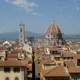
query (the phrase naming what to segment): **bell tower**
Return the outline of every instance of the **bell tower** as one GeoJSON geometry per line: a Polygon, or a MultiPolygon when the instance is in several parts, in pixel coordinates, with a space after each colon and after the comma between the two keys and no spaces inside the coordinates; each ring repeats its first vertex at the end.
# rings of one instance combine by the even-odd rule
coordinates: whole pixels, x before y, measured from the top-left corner
{"type": "Polygon", "coordinates": [[[25,24],[21,21],[19,25],[19,42],[20,44],[24,44],[25,42],[25,24]]]}

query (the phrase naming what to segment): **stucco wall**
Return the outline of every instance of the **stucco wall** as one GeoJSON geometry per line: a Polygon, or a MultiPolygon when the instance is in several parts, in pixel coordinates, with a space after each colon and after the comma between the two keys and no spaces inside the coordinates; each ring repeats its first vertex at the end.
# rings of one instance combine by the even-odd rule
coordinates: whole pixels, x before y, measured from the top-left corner
{"type": "Polygon", "coordinates": [[[4,72],[4,68],[0,67],[0,80],[5,80],[6,77],[9,77],[9,80],[15,80],[15,77],[18,77],[19,79],[20,80],[24,80],[24,72],[22,68],[20,68],[20,72],[14,72],[12,67],[10,72],[4,72]]]}

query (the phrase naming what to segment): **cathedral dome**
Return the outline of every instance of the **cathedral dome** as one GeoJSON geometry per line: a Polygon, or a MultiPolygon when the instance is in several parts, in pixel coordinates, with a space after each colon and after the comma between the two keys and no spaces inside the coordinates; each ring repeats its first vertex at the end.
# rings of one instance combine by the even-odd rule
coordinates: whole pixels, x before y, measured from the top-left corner
{"type": "Polygon", "coordinates": [[[58,25],[54,23],[55,24],[50,24],[50,26],[48,28],[47,33],[60,33],[61,32],[59,26],[58,25]]]}

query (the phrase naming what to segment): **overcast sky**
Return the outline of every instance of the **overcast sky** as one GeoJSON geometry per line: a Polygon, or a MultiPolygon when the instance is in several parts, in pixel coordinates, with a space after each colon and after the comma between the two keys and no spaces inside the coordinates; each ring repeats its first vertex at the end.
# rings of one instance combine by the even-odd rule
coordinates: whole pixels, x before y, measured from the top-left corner
{"type": "Polygon", "coordinates": [[[26,27],[26,30],[29,31],[41,33],[47,32],[46,31],[50,23],[55,22],[59,25],[60,25],[61,30],[63,33],[70,34],[80,34],[80,0],[0,0],[0,33],[9,32],[13,32],[18,31],[20,20],[21,20],[25,23],[26,27]]]}

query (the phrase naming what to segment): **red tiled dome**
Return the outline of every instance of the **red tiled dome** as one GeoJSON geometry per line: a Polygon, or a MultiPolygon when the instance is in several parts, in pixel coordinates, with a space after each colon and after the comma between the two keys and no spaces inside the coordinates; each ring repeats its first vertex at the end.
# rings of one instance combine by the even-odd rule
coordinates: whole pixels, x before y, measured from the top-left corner
{"type": "Polygon", "coordinates": [[[59,26],[56,24],[50,24],[50,26],[48,28],[47,32],[50,33],[57,33],[61,32],[59,26]]]}

